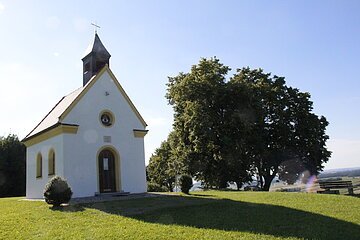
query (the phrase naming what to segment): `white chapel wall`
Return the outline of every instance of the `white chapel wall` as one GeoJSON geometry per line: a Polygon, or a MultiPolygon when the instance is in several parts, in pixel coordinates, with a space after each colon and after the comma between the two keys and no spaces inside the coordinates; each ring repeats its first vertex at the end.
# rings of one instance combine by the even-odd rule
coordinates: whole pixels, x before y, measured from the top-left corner
{"type": "Polygon", "coordinates": [[[64,136],[64,155],[65,161],[64,174],[72,188],[74,193],[73,197],[79,197],[90,196],[99,191],[97,165],[97,155],[99,150],[104,146],[109,145],[116,149],[120,156],[120,179],[122,188],[121,190],[133,193],[146,192],[145,162],[144,157],[144,140],[141,138],[134,138],[133,129],[145,129],[128,103],[119,91],[107,71],[104,73],[82,98],[65,118],[63,122],[67,123],[78,124],[79,128],[76,135],[68,134],[64,136]],[[99,120],[99,114],[104,110],[110,110],[115,116],[115,121],[112,127],[104,127],[99,120]],[[104,142],[104,136],[111,136],[111,143],[104,142]]]}
{"type": "Polygon", "coordinates": [[[26,198],[32,199],[36,198],[43,198],[43,192],[44,188],[47,183],[54,175],[48,176],[48,159],[50,150],[53,149],[55,152],[55,175],[64,176],[63,161],[63,139],[62,135],[58,135],[37,144],[27,147],[26,157],[27,161],[26,178],[26,198]],[[41,153],[42,157],[42,177],[37,179],[36,174],[37,168],[36,163],[38,153],[41,153]]]}

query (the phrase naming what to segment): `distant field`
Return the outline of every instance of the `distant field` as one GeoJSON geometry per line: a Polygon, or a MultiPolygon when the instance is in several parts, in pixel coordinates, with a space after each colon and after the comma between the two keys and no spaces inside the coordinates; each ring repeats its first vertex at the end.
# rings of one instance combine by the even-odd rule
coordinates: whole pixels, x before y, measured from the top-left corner
{"type": "Polygon", "coordinates": [[[235,192],[206,191],[194,193],[190,196],[178,195],[166,195],[158,197],[116,201],[88,204],[71,205],[60,210],[52,210],[45,202],[31,201],[25,201],[20,198],[8,198],[0,199],[0,239],[360,239],[360,198],[340,195],[326,195],[301,193],[259,192],[235,192]]]}

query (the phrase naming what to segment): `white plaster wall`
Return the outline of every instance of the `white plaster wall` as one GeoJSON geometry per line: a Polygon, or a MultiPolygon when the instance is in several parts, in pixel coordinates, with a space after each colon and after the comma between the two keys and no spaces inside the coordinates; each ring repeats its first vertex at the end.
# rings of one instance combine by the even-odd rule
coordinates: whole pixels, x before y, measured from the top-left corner
{"type": "Polygon", "coordinates": [[[26,198],[31,199],[43,198],[43,191],[46,184],[53,176],[48,176],[48,160],[49,152],[52,148],[55,152],[55,175],[63,176],[64,171],[63,158],[63,138],[61,134],[52,138],[46,140],[40,143],[27,147],[26,160],[27,161],[26,168],[26,198]],[[42,178],[36,178],[36,161],[38,152],[42,154],[42,178]]]}
{"type": "Polygon", "coordinates": [[[124,148],[122,152],[124,156],[128,156],[122,161],[121,176],[122,174],[122,184],[124,191],[135,193],[147,192],[146,180],[145,163],[144,146],[144,142],[143,138],[135,138],[133,137],[127,142],[128,148],[124,148]]]}
{"type": "Polygon", "coordinates": [[[79,128],[76,135],[64,135],[64,174],[72,188],[74,193],[73,197],[93,196],[95,192],[99,192],[98,182],[97,161],[97,155],[100,149],[105,146],[111,146],[119,152],[120,164],[119,174],[121,185],[121,190],[133,193],[146,192],[145,162],[144,151],[144,140],[141,138],[134,138],[133,129],[145,129],[140,121],[116,86],[109,74],[106,70],[103,74],[76,105],[64,120],[65,123],[78,124],[79,128]],[[110,110],[115,116],[115,121],[112,127],[104,127],[99,120],[100,114],[103,110],[110,110]],[[111,143],[104,143],[103,136],[111,136],[111,143]],[[105,95],[106,91],[110,95],[105,95]]]}

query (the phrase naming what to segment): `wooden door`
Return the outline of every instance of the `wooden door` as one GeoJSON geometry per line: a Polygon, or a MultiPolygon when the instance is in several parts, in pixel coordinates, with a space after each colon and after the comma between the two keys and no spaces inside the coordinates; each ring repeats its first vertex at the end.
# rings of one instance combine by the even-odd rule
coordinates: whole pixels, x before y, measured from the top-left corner
{"type": "Polygon", "coordinates": [[[99,181],[100,191],[101,193],[108,192],[114,192],[116,191],[115,172],[115,159],[114,155],[111,151],[107,150],[103,150],[99,155],[98,164],[99,162],[99,181]]]}

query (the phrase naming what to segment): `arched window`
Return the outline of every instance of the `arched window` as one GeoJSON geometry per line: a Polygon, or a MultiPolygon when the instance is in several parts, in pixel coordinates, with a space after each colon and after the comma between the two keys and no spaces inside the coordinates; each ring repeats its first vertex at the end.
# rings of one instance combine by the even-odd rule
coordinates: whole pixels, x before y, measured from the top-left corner
{"type": "Polygon", "coordinates": [[[38,153],[36,161],[36,178],[41,178],[42,176],[42,157],[41,153],[38,153]]]}
{"type": "Polygon", "coordinates": [[[48,173],[49,177],[50,175],[54,175],[55,173],[55,154],[54,150],[51,149],[49,153],[48,160],[48,173]]]}

